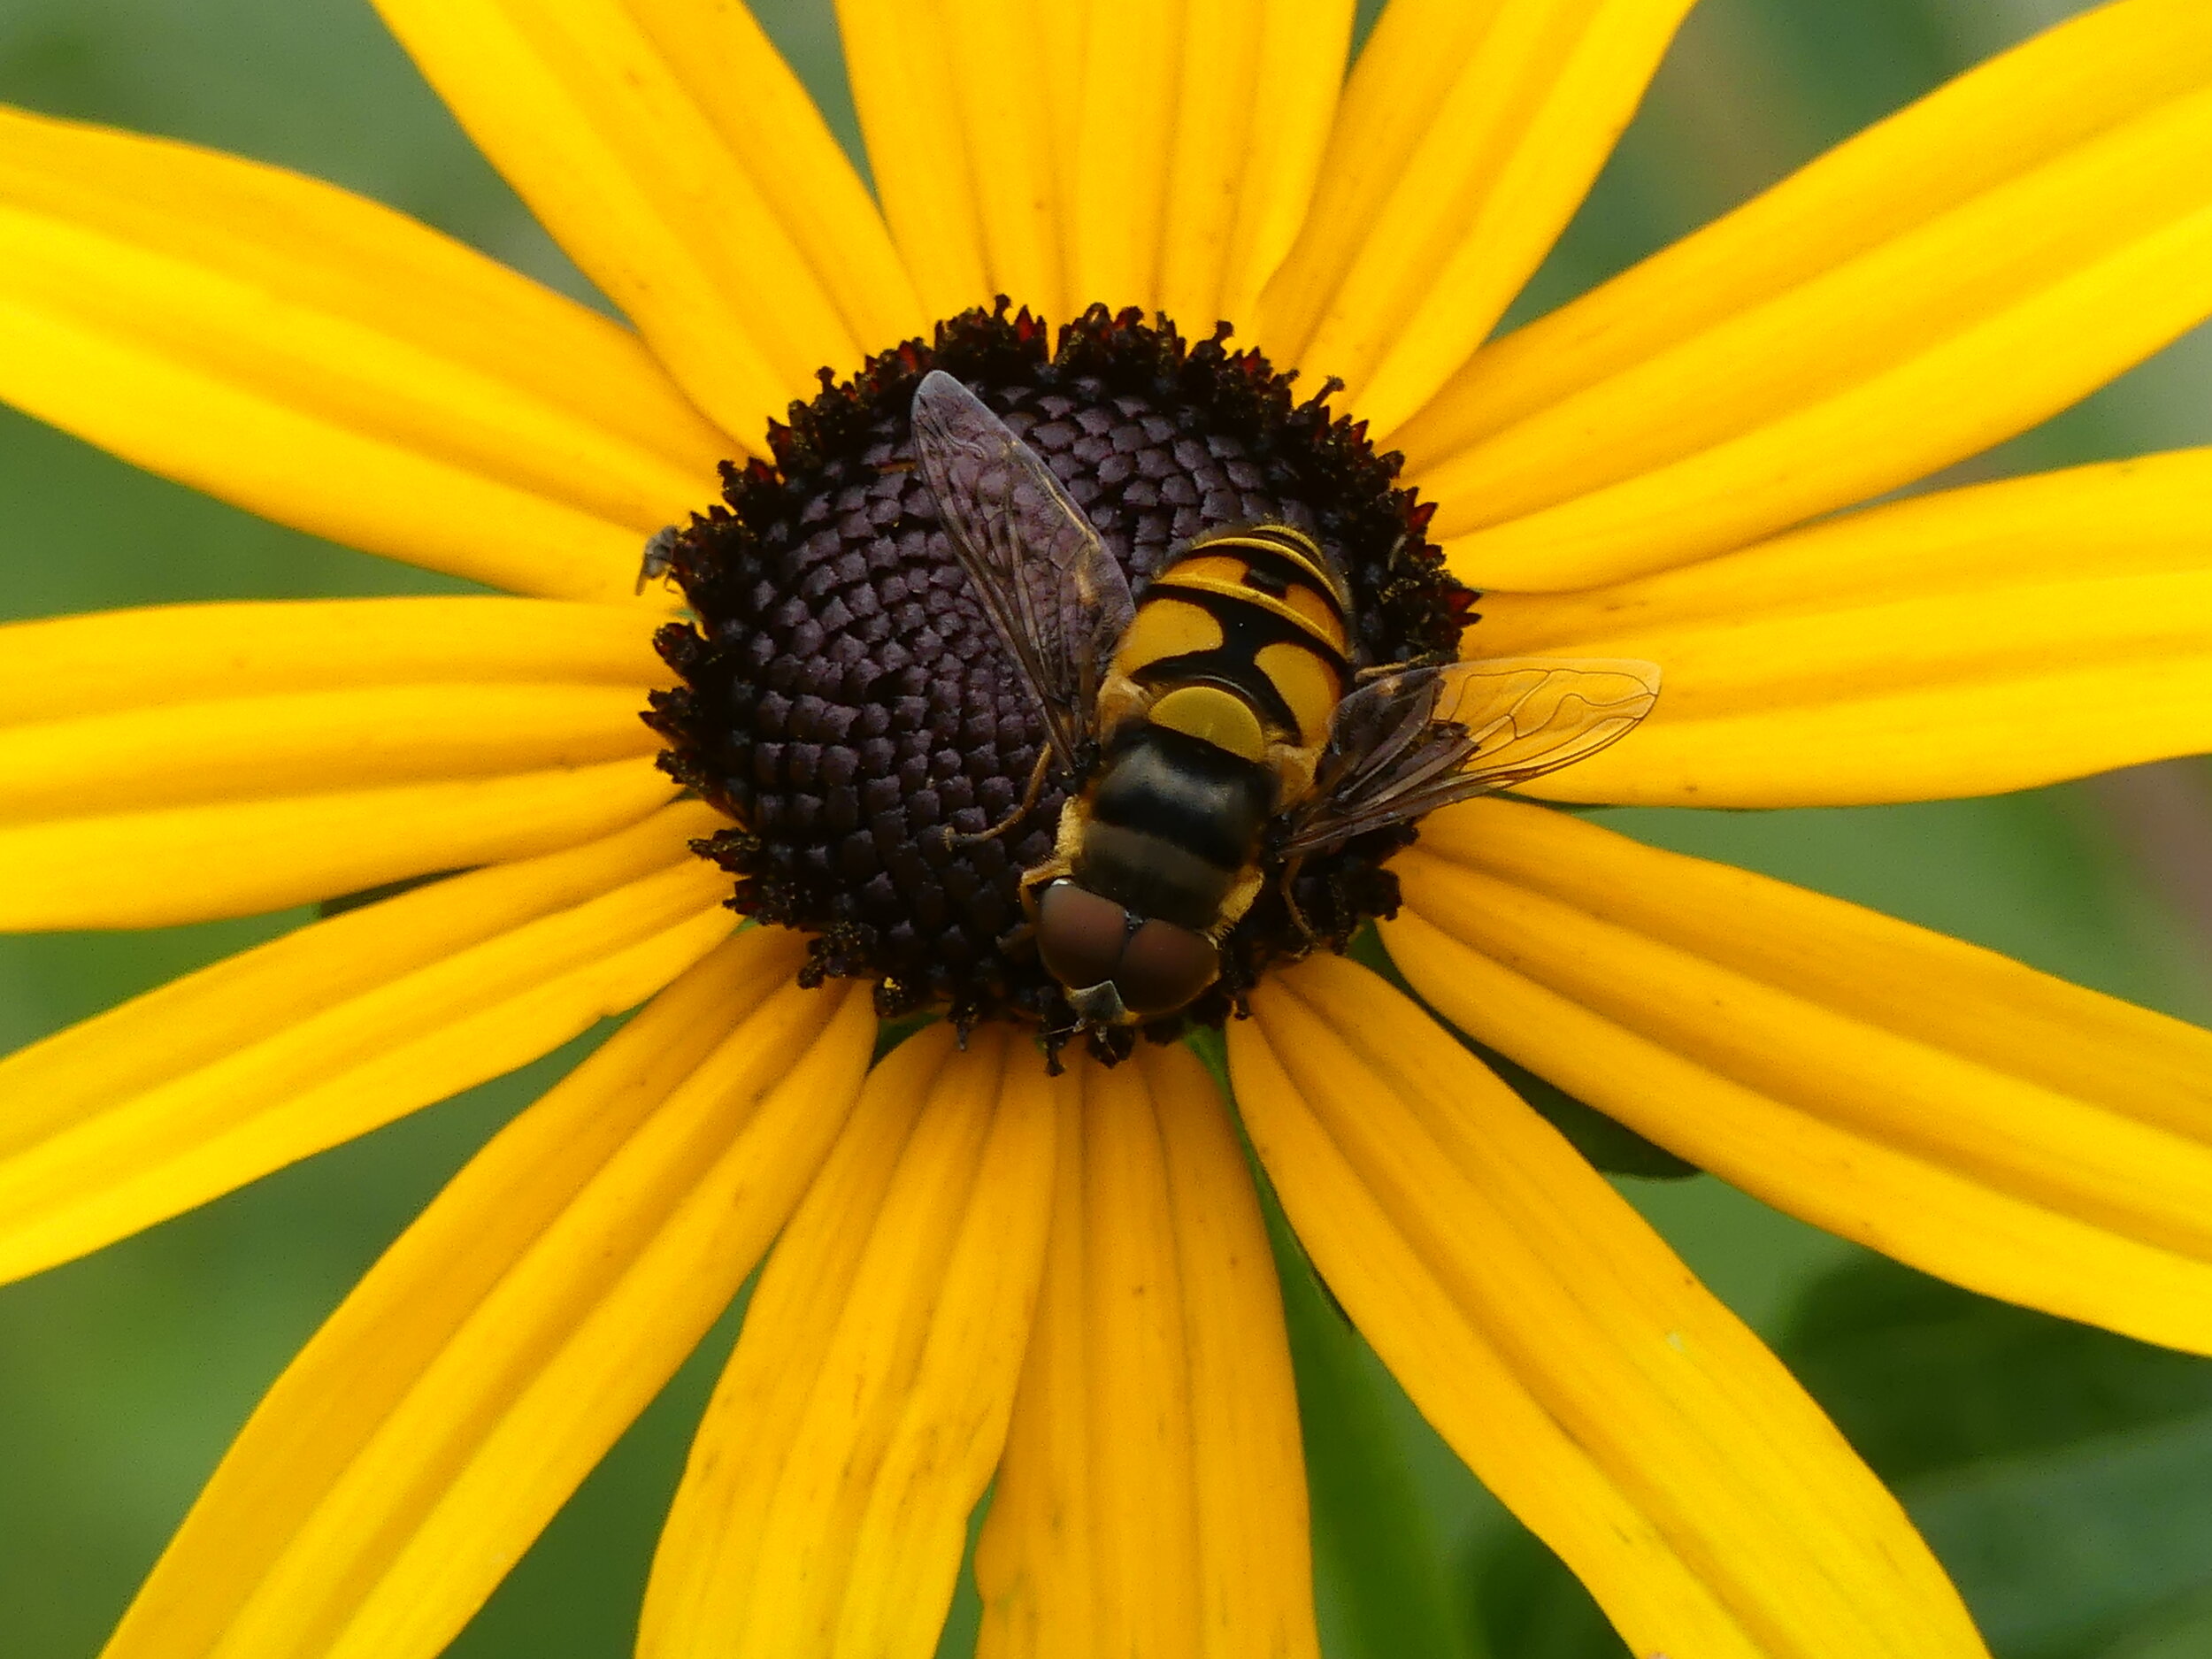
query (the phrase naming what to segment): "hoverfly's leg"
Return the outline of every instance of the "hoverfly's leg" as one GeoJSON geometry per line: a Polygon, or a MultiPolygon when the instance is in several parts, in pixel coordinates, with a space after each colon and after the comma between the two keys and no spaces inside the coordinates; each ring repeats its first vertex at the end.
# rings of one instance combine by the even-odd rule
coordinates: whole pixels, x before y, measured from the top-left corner
{"type": "Polygon", "coordinates": [[[1303,854],[1293,854],[1286,860],[1279,879],[1279,888],[1289,918],[1310,946],[1318,946],[1325,941],[1315,932],[1294,897],[1294,886],[1304,861],[1303,854]]]}
{"type": "Polygon", "coordinates": [[[1454,653],[1439,651],[1394,663],[1356,670],[1354,680],[1356,685],[1363,686],[1387,676],[1417,669],[1448,666],[1460,660],[1454,653]]]}
{"type": "Polygon", "coordinates": [[[1049,745],[1041,745],[1023,798],[1007,816],[986,831],[966,834],[954,831],[949,824],[941,830],[947,852],[987,842],[1004,835],[1029,816],[1041,796],[1048,772],[1052,754],[1049,745]]]}

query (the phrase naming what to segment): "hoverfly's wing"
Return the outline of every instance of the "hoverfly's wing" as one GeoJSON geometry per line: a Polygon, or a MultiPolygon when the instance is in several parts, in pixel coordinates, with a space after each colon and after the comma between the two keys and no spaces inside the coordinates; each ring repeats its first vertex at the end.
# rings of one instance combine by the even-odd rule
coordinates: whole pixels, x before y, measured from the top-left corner
{"type": "Polygon", "coordinates": [[[1092,721],[1105,668],[1135,611],[1126,579],[1095,531],[1041,459],[960,382],[941,370],[924,378],[913,399],[912,423],[917,457],[954,549],[998,635],[1020,669],[1044,716],[1048,739],[1061,764],[1071,772],[1092,721]]]}
{"type": "Polygon", "coordinates": [[[1339,705],[1311,798],[1292,826],[1284,851],[1308,855],[1483,793],[1510,787],[1584,759],[1622,737],[1647,714],[1659,695],[1660,670],[1653,664],[1628,659],[1494,658],[1398,671],[1361,687],[1339,705]]]}

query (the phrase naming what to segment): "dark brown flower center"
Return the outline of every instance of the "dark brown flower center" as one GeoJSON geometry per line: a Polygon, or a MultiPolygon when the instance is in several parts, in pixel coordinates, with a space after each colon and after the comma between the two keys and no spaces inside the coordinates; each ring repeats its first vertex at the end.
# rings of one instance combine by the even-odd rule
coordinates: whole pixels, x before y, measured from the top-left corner
{"type": "MultiPolygon", "coordinates": [[[[910,408],[920,377],[939,367],[967,383],[1047,462],[1125,567],[1136,591],[1195,534],[1225,524],[1279,520],[1305,529],[1340,560],[1350,581],[1361,666],[1454,650],[1472,595],[1448,577],[1423,533],[1432,511],[1394,483],[1398,457],[1374,454],[1361,426],[1331,417],[1321,397],[1295,403],[1287,377],[1217,336],[1189,348],[1168,323],[1094,307],[1048,347],[1044,326],[1001,306],[939,324],[933,344],[912,341],[871,361],[769,429],[776,465],[725,465],[726,502],[691,519],[668,552],[696,622],[664,627],[657,643],[685,686],[655,696],[648,721],[670,741],[662,765],[738,824],[699,848],[736,877],[733,909],[813,935],[805,978],[865,977],[887,1018],[938,1006],[964,1024],[1002,1016],[1037,1020],[1049,1035],[1074,1024],[1061,987],[1039,962],[1018,893],[1020,873],[1049,856],[1067,780],[1056,777],[1028,817],[1001,839],[953,847],[945,833],[989,829],[1020,802],[1042,734],[1034,704],[951,552],[910,443],[910,408]]],[[[1314,933],[1340,945],[1366,919],[1394,910],[1398,886],[1381,862],[1414,838],[1402,826],[1368,836],[1301,867],[1294,896],[1314,933]]],[[[1191,1021],[1218,1025],[1270,963],[1311,949],[1273,882],[1226,941],[1220,984],[1148,1034],[1170,1037],[1191,1021]]]]}

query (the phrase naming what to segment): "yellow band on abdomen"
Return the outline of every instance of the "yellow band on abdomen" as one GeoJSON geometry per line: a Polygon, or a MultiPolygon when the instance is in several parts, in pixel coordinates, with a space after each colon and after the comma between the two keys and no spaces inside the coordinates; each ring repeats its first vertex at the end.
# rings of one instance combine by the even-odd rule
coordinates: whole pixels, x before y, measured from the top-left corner
{"type": "Polygon", "coordinates": [[[1190,685],[1172,690],[1151,706],[1147,716],[1151,724],[1186,733],[1246,760],[1261,763],[1268,753],[1268,739],[1258,717],[1244,700],[1229,691],[1215,686],[1190,685]]]}

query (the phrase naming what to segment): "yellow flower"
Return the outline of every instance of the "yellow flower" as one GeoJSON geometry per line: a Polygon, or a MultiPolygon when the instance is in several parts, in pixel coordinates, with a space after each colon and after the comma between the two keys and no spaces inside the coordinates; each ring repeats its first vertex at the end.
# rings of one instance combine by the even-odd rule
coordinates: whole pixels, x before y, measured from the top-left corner
{"type": "MultiPolygon", "coordinates": [[[[1048,1079],[1022,1026],[931,1027],[872,1064],[879,1024],[864,986],[795,984],[807,941],[772,926],[733,933],[727,878],[687,849],[725,820],[672,792],[640,723],[666,602],[632,595],[643,539],[697,508],[794,397],[1000,292],[1057,319],[1095,299],[1235,327],[1402,450],[1454,572],[1488,592],[1471,651],[1648,658],[1665,668],[1659,710],[1632,737],[1530,790],[1553,801],[1776,807],[1998,792],[2212,746],[2212,452],[2176,453],[1832,514],[1970,454],[2070,403],[2212,312],[2212,12],[2199,0],[2117,0],[1980,68],[1578,302],[1486,344],[1633,109],[1688,0],[1395,0],[1346,81],[1350,0],[1098,5],[844,0],[839,11],[881,212],[743,8],[726,0],[380,0],[384,16],[473,136],[633,326],[616,325],[388,211],[311,180],[180,146],[13,113],[0,119],[0,396],[135,462],[287,523],[518,595],[175,608],[19,625],[0,635],[0,926],[133,927],[252,913],[444,871],[466,872],[311,925],[0,1061],[0,1271],[34,1273],[517,1065],[641,1000],[643,1010],[474,1158],[311,1341],[255,1414],[116,1634],[112,1659],[429,1655],[449,1640],[764,1259],[762,1278],[665,1528],[642,1616],[642,1655],[929,1654],[953,1588],[970,1510],[996,1481],[977,1561],[987,1654],[1314,1654],[1302,1474],[1281,1312],[1248,1166],[1212,1078],[1182,1045],[1048,1079]]],[[[1582,1576],[1636,1650],[1691,1659],[1981,1653],[1959,1601],[1897,1507],[1776,1361],[1437,1016],[1768,1202],[1973,1288],[2177,1347],[2212,1353],[2212,1036],[1856,908],[1502,799],[1438,813],[1395,864],[1406,903],[1382,937],[1426,1007],[1332,955],[1271,973],[1226,1041],[1237,1111],[1307,1251],[1443,1437],[1582,1576]]]]}

